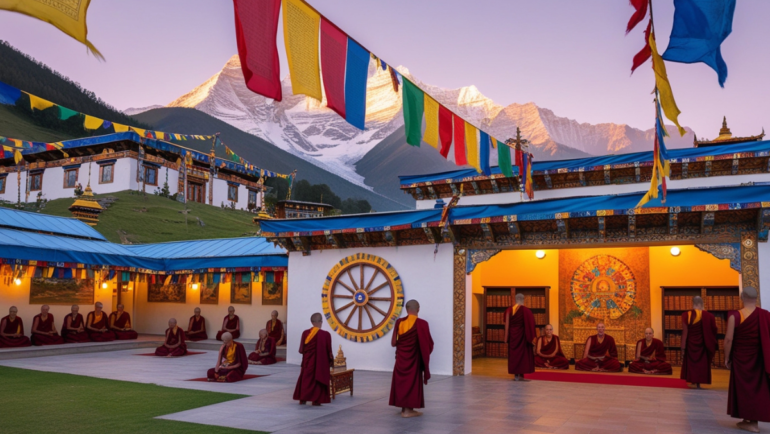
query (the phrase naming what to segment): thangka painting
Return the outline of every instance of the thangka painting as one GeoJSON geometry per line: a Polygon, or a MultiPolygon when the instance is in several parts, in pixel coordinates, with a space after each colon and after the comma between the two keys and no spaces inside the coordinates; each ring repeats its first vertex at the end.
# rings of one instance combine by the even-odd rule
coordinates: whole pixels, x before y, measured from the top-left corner
{"type": "Polygon", "coordinates": [[[31,280],[30,291],[30,304],[69,305],[75,304],[86,305],[90,305],[94,303],[94,279],[67,279],[36,277],[31,280]]]}
{"type": "Polygon", "coordinates": [[[283,305],[283,291],[282,284],[274,283],[262,282],[262,305],[283,305]]]}
{"type": "Polygon", "coordinates": [[[242,283],[244,282],[231,282],[230,286],[231,288],[231,304],[245,304],[252,305],[252,291],[250,282],[242,283]]]}
{"type": "Polygon", "coordinates": [[[219,290],[219,283],[201,283],[200,286],[201,287],[200,294],[200,304],[209,304],[216,305],[218,304],[219,290]]]}
{"type": "Polygon", "coordinates": [[[186,303],[186,293],[187,285],[183,283],[171,283],[167,284],[159,283],[148,285],[148,302],[159,302],[182,303],[186,303]]]}

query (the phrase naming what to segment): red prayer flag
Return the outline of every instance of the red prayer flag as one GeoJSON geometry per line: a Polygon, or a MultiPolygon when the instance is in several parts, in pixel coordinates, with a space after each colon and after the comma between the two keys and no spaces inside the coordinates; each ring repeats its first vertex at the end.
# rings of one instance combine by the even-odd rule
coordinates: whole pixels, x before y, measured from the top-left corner
{"type": "Polygon", "coordinates": [[[626,33],[627,34],[640,22],[642,21],[647,14],[648,4],[648,0],[630,0],[631,5],[635,8],[635,11],[628,23],[626,33]]]}
{"type": "Polygon", "coordinates": [[[238,52],[246,85],[253,92],[281,102],[282,92],[280,78],[280,70],[276,39],[281,0],[233,0],[234,4],[236,35],[238,52]]]}
{"type": "Polygon", "coordinates": [[[443,105],[439,104],[439,110],[438,114],[439,120],[439,135],[441,147],[439,151],[442,157],[447,158],[452,142],[452,112],[447,109],[443,105]]]}
{"type": "Polygon", "coordinates": [[[393,68],[389,66],[388,69],[391,79],[394,90],[394,92],[398,93],[399,91],[399,82],[397,76],[396,78],[396,73],[394,69],[393,68]]]}
{"type": "Polygon", "coordinates": [[[633,57],[632,73],[640,66],[650,58],[652,54],[651,48],[649,44],[649,38],[651,30],[652,20],[650,20],[644,34],[645,36],[645,46],[633,57]]]}
{"type": "Polygon", "coordinates": [[[519,149],[515,150],[515,160],[514,165],[518,168],[519,174],[519,175],[523,181],[524,177],[524,166],[523,151],[519,149]]]}
{"type": "Polygon", "coordinates": [[[333,110],[344,118],[346,117],[345,104],[345,74],[348,36],[333,24],[322,17],[320,25],[321,66],[323,73],[323,84],[326,95],[327,103],[327,107],[333,110]]]}
{"type": "Polygon", "coordinates": [[[460,117],[453,115],[454,131],[454,141],[455,165],[467,165],[466,151],[465,146],[465,121],[460,117]]]}

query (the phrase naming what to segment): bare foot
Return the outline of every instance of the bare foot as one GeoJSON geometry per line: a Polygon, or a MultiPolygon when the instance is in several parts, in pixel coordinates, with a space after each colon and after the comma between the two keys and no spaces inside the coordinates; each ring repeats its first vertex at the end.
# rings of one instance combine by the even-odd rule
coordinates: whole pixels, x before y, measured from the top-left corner
{"type": "Polygon", "coordinates": [[[407,409],[400,415],[404,418],[409,418],[422,416],[424,414],[421,412],[410,409],[407,409]]]}
{"type": "Polygon", "coordinates": [[[759,433],[760,431],[758,427],[758,422],[743,421],[736,424],[739,429],[755,433],[759,433]]]}

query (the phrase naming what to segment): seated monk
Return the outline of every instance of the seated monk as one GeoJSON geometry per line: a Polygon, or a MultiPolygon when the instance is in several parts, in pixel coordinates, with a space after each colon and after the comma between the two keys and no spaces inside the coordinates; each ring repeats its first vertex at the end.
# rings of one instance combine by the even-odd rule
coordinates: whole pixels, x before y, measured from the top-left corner
{"type": "Polygon", "coordinates": [[[260,338],[256,345],[255,351],[248,356],[249,364],[260,365],[268,365],[275,364],[277,361],[275,357],[276,353],[276,347],[274,338],[269,337],[267,331],[263,329],[259,333],[260,338]]]}
{"type": "Polygon", "coordinates": [[[109,329],[114,333],[117,340],[133,340],[138,338],[137,332],[132,329],[131,324],[130,315],[124,311],[124,304],[117,304],[117,311],[110,314],[109,319],[109,329]]]}
{"type": "Polygon", "coordinates": [[[194,315],[190,319],[188,324],[188,328],[185,334],[186,339],[192,341],[196,341],[207,340],[208,338],[206,331],[205,322],[205,318],[201,316],[201,309],[196,307],[194,310],[194,315]]]}
{"type": "Polygon", "coordinates": [[[35,346],[64,344],[64,340],[57,332],[55,327],[53,315],[49,314],[49,306],[44,304],[41,308],[41,313],[35,316],[33,320],[31,341],[35,346]]]}
{"type": "Polygon", "coordinates": [[[605,334],[605,324],[601,322],[597,324],[597,334],[589,337],[586,341],[583,359],[576,362],[575,366],[576,370],[598,372],[622,372],[622,366],[617,359],[618,355],[614,338],[605,334]]]}
{"type": "Polygon", "coordinates": [[[271,320],[268,321],[266,325],[266,330],[268,333],[269,337],[273,338],[276,346],[284,345],[286,341],[284,327],[282,323],[278,318],[278,312],[274,310],[271,314],[271,320]]]}
{"type": "Polygon", "coordinates": [[[224,317],[221,330],[216,334],[216,339],[222,341],[222,335],[225,333],[230,333],[233,339],[236,339],[240,337],[240,321],[238,316],[234,314],[235,310],[231,305],[228,309],[228,315],[224,317]]]}
{"type": "Polygon", "coordinates": [[[89,336],[85,330],[85,323],[83,317],[79,312],[79,306],[74,304],[71,308],[71,313],[65,316],[61,334],[65,341],[65,343],[81,343],[90,342],[89,336]]]}
{"type": "Polygon", "coordinates": [[[156,356],[167,357],[177,357],[187,355],[187,348],[185,342],[185,334],[183,330],[177,326],[177,322],[175,318],[171,318],[168,323],[168,328],[165,333],[165,339],[164,344],[156,349],[155,354],[156,356]]]}
{"type": "Polygon", "coordinates": [[[243,345],[234,341],[231,333],[226,332],[221,335],[223,343],[219,350],[216,366],[208,370],[207,375],[208,381],[229,382],[236,382],[242,380],[245,373],[248,367],[248,361],[245,350],[243,345]]]}
{"type": "Polygon", "coordinates": [[[559,337],[553,334],[553,326],[549,324],[545,326],[545,335],[538,338],[535,350],[535,366],[539,368],[556,369],[569,369],[569,362],[564,355],[561,347],[559,337]]]}
{"type": "Polygon", "coordinates": [[[634,359],[629,366],[629,372],[634,373],[656,375],[672,375],[672,368],[670,364],[665,361],[665,348],[663,342],[658,339],[654,338],[654,332],[652,328],[645,328],[645,338],[638,341],[636,347],[636,354],[634,359]]]}
{"type": "Polygon", "coordinates": [[[330,403],[329,385],[331,376],[330,371],[334,361],[331,349],[331,334],[321,329],[323,318],[320,313],[313,313],[310,319],[312,327],[301,334],[299,351],[302,355],[301,369],[292,398],[298,401],[300,405],[305,405],[307,401],[311,401],[313,406],[319,406],[324,403],[330,403]]]}
{"type": "Polygon", "coordinates": [[[95,310],[91,312],[87,315],[86,326],[86,330],[89,336],[89,339],[94,342],[107,342],[115,340],[115,334],[107,328],[109,322],[108,315],[102,310],[103,306],[101,302],[97,302],[95,305],[95,310]]]}
{"type": "Polygon", "coordinates": [[[16,315],[18,311],[15,306],[11,306],[9,310],[9,315],[0,319],[0,348],[15,347],[23,347],[32,346],[29,338],[24,335],[24,329],[22,319],[16,315]]]}

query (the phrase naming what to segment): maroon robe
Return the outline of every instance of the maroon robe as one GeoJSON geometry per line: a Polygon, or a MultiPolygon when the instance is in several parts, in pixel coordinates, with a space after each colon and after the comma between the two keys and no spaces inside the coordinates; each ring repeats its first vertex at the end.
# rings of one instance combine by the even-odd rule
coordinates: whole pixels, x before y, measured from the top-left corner
{"type": "Polygon", "coordinates": [[[103,310],[101,318],[98,322],[94,322],[95,316],[95,312],[93,311],[87,314],[87,320],[85,329],[88,334],[90,340],[94,342],[107,342],[115,340],[115,335],[112,331],[108,330],[104,332],[98,332],[89,330],[88,325],[90,323],[92,328],[99,329],[108,328],[109,322],[109,316],[103,310]]]}
{"type": "Polygon", "coordinates": [[[697,315],[694,309],[682,314],[682,323],[687,329],[687,342],[683,344],[684,348],[683,361],[680,378],[685,380],[689,383],[698,384],[711,384],[711,366],[717,345],[717,329],[714,315],[704,310],[700,322],[693,324],[697,315]],[[688,322],[688,312],[690,317],[688,322]]]}
{"type": "Polygon", "coordinates": [[[758,307],[741,323],[740,319],[740,312],[731,310],[728,315],[735,317],[735,325],[733,341],[730,356],[731,365],[728,398],[728,414],[736,418],[766,422],[770,422],[770,312],[758,307]]]}
{"type": "Polygon", "coordinates": [[[181,327],[176,327],[176,333],[170,328],[166,330],[165,335],[166,335],[165,344],[157,348],[155,352],[155,356],[166,356],[177,357],[187,355],[187,347],[185,341],[185,334],[181,327]],[[177,343],[181,344],[178,347],[171,349],[165,345],[176,345],[177,343]]]}
{"type": "Polygon", "coordinates": [[[276,356],[276,347],[275,340],[269,336],[264,339],[259,339],[255,347],[255,351],[248,355],[249,362],[260,362],[261,365],[269,365],[277,363],[276,356]],[[269,354],[265,356],[261,356],[260,354],[265,352],[269,354]]]}
{"type": "Polygon", "coordinates": [[[284,344],[284,328],[282,323],[280,319],[276,319],[275,323],[274,325],[272,319],[266,323],[265,329],[268,333],[268,336],[274,339],[276,346],[284,344]]]}
{"type": "Polygon", "coordinates": [[[190,319],[188,327],[188,331],[186,333],[186,339],[190,341],[199,341],[208,339],[205,326],[205,319],[202,315],[196,320],[194,314],[190,319]]]}
{"type": "Polygon", "coordinates": [[[91,342],[86,331],[79,332],[72,330],[68,330],[67,326],[68,318],[70,321],[70,328],[78,329],[82,325],[84,328],[84,320],[82,314],[78,313],[74,321],[72,317],[71,313],[65,316],[61,330],[61,334],[66,343],[80,343],[91,342]]]}
{"type": "Polygon", "coordinates": [[[24,328],[22,319],[18,316],[17,316],[15,321],[11,322],[8,315],[0,319],[0,329],[4,333],[11,334],[20,333],[20,337],[12,338],[0,336],[0,348],[21,347],[31,346],[30,339],[24,335],[24,328]]]}
{"type": "Polygon", "coordinates": [[[518,307],[515,313],[511,316],[512,308],[508,308],[503,315],[509,317],[508,338],[508,374],[517,374],[515,375],[533,373],[535,371],[534,342],[536,337],[535,322],[534,317],[530,309],[523,305],[518,307]]]}
{"type": "MultiPolygon", "coordinates": [[[[110,314],[110,321],[111,327],[120,328],[131,328],[131,323],[130,316],[125,310],[119,318],[117,317],[118,313],[117,311],[110,314]]],[[[138,338],[138,333],[133,330],[124,331],[111,329],[111,330],[115,335],[117,340],[133,340],[138,338]]]]}
{"type": "MultiPolygon", "coordinates": [[[[558,335],[552,335],[552,338],[550,342],[546,343],[546,336],[539,337],[537,341],[541,343],[540,352],[543,354],[553,354],[556,350],[556,354],[552,357],[544,357],[539,355],[535,355],[535,366],[541,368],[548,368],[545,363],[548,362],[552,369],[569,369],[569,361],[563,354],[558,335]]],[[[536,345],[534,349],[538,349],[536,345]]]]}
{"type": "MultiPolygon", "coordinates": [[[[239,318],[236,314],[232,319],[229,319],[229,315],[226,315],[223,321],[223,325],[223,329],[217,332],[216,339],[221,341],[222,340],[221,336],[226,332],[224,328],[231,329],[235,329],[239,324],[239,318]]],[[[234,340],[240,337],[240,333],[238,329],[237,331],[230,332],[234,340]]]]}
{"type": "Polygon", "coordinates": [[[331,346],[331,335],[323,330],[319,330],[310,342],[305,344],[305,340],[312,329],[303,331],[300,341],[299,352],[303,355],[300,374],[297,381],[293,396],[293,400],[306,401],[322,404],[331,402],[329,389],[330,379],[330,369],[333,363],[333,358],[331,346]]]}
{"type": "Polygon", "coordinates": [[[622,372],[622,366],[617,359],[618,355],[616,345],[614,339],[606,333],[603,340],[600,344],[597,335],[590,336],[586,342],[588,346],[590,341],[589,357],[606,357],[601,361],[595,361],[589,358],[582,359],[576,362],[575,366],[576,370],[586,371],[590,371],[597,367],[603,371],[612,372],[622,372]]]}
{"type": "Polygon", "coordinates": [[[396,360],[392,377],[389,405],[404,408],[425,408],[423,385],[427,383],[431,376],[429,367],[431,354],[434,346],[427,321],[417,318],[411,329],[402,335],[398,335],[399,324],[407,318],[401,318],[394,324],[392,342],[395,341],[396,353],[396,360]]]}
{"type": "Polygon", "coordinates": [[[651,345],[647,346],[646,339],[642,339],[637,342],[637,349],[641,344],[641,350],[639,356],[648,357],[654,357],[654,359],[647,362],[638,357],[638,360],[632,361],[629,367],[629,372],[634,373],[645,374],[644,370],[657,370],[656,375],[672,375],[672,368],[670,364],[666,362],[665,353],[665,348],[663,342],[653,337],[651,345]]]}
{"type": "MultiPolygon", "coordinates": [[[[37,346],[50,345],[55,345],[64,344],[64,340],[58,333],[51,335],[33,332],[31,338],[32,344],[37,346]]],[[[33,328],[34,330],[35,321],[37,321],[37,330],[41,332],[49,332],[53,331],[54,323],[53,315],[49,313],[47,316],[47,320],[42,320],[42,314],[36,315],[33,319],[33,328]]]]}
{"type": "MultiPolygon", "coordinates": [[[[214,368],[210,368],[207,373],[207,378],[210,380],[229,382],[234,382],[241,381],[248,367],[248,360],[244,346],[241,344],[233,341],[233,345],[236,345],[235,356],[235,364],[241,364],[237,367],[229,369],[220,366],[219,372],[217,373],[214,368]]],[[[218,356],[220,361],[225,357],[224,350],[225,346],[223,344],[219,351],[218,356]]]]}

